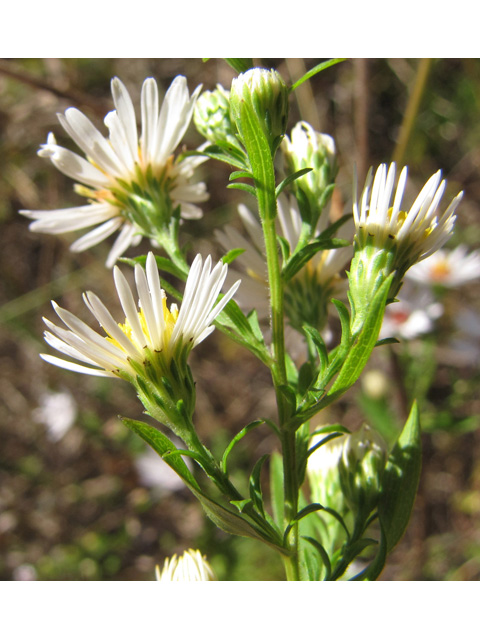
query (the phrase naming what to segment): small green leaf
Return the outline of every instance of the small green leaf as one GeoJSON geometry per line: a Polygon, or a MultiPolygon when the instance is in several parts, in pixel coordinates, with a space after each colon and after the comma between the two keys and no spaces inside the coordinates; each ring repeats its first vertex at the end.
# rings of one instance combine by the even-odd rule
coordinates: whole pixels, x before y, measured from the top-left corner
{"type": "Polygon", "coordinates": [[[311,544],[315,548],[319,555],[325,568],[326,575],[325,576],[325,580],[329,580],[332,570],[330,560],[326,551],[324,547],[318,541],[311,537],[307,536],[302,536],[302,538],[311,544]]]}
{"type": "Polygon", "coordinates": [[[256,463],[251,474],[249,484],[250,495],[253,502],[258,512],[264,516],[265,515],[263,503],[263,495],[262,491],[261,486],[260,476],[262,468],[265,462],[268,458],[270,454],[264,454],[256,463]]]}
{"type": "Polygon", "coordinates": [[[254,186],[248,184],[242,183],[231,183],[227,185],[227,188],[232,189],[236,189],[244,191],[248,193],[254,197],[256,197],[256,190],[254,186]]]}
{"type": "Polygon", "coordinates": [[[293,91],[304,82],[320,72],[334,65],[346,60],[346,58],[338,58],[334,59],[331,59],[317,65],[305,74],[298,80],[294,84],[291,88],[291,91],[293,91]]]}
{"type": "Polygon", "coordinates": [[[308,173],[314,169],[311,168],[304,168],[297,171],[290,175],[281,182],[276,188],[276,195],[277,199],[282,192],[287,186],[300,177],[308,173]]]}
{"type": "Polygon", "coordinates": [[[400,341],[398,339],[391,337],[393,338],[385,338],[377,341],[375,345],[375,347],[384,346],[384,345],[393,344],[398,344],[400,341]]]}
{"type": "Polygon", "coordinates": [[[241,500],[231,500],[230,503],[231,504],[237,508],[240,513],[243,513],[244,509],[248,506],[253,504],[251,499],[243,499],[241,500]]]}
{"type": "Polygon", "coordinates": [[[384,528],[388,553],[392,550],[401,538],[407,526],[412,511],[420,477],[421,465],[421,435],[418,408],[415,402],[405,425],[389,457],[384,473],[382,485],[382,492],[379,504],[379,518],[384,528]]]}
{"type": "Polygon", "coordinates": [[[248,313],[247,318],[248,321],[253,333],[258,341],[264,345],[264,338],[259,322],[258,318],[258,314],[256,310],[252,310],[252,311],[248,313]]]}
{"type": "Polygon", "coordinates": [[[241,248],[237,248],[229,251],[227,253],[222,259],[223,264],[231,264],[238,256],[242,255],[245,251],[246,250],[241,248]]]}
{"type": "Polygon", "coordinates": [[[334,238],[326,238],[322,240],[313,240],[308,244],[291,255],[290,259],[288,261],[284,266],[282,270],[282,276],[285,282],[287,282],[297,274],[299,270],[303,268],[311,259],[316,254],[321,251],[339,248],[348,246],[352,243],[346,240],[334,238]]]}
{"type": "Polygon", "coordinates": [[[247,425],[234,437],[226,448],[222,458],[221,467],[222,471],[226,474],[227,464],[227,459],[233,448],[240,440],[252,430],[265,422],[262,420],[255,420],[247,425]]]}
{"type": "Polygon", "coordinates": [[[223,58],[237,73],[241,73],[245,72],[254,67],[253,59],[249,58],[223,58]]]}
{"type": "Polygon", "coordinates": [[[247,171],[235,171],[230,174],[229,179],[230,181],[241,178],[253,179],[253,176],[251,172],[247,171]]]}
{"type": "Polygon", "coordinates": [[[325,508],[321,504],[317,503],[312,503],[299,511],[296,515],[291,521],[285,530],[284,537],[284,544],[286,543],[289,534],[294,525],[304,518],[312,513],[324,510],[325,508]]]}

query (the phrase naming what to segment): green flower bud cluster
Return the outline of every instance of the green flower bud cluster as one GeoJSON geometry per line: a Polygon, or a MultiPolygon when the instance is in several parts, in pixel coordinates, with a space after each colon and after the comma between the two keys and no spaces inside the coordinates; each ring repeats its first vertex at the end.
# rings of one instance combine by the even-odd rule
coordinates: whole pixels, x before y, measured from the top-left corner
{"type": "Polygon", "coordinates": [[[292,184],[292,188],[301,204],[306,198],[310,211],[309,217],[312,223],[317,220],[332,191],[332,187],[338,170],[335,143],[331,136],[316,132],[309,123],[302,121],[295,125],[291,133],[291,140],[286,135],[281,146],[285,167],[285,171],[291,174],[306,168],[312,168],[310,172],[296,179],[292,184]]]}
{"type": "Polygon", "coordinates": [[[194,113],[194,122],[199,133],[209,141],[214,144],[221,142],[228,142],[237,146],[239,145],[235,135],[235,131],[230,118],[229,93],[222,85],[218,84],[215,90],[203,92],[197,101],[194,113]]]}
{"type": "Polygon", "coordinates": [[[349,435],[345,441],[339,467],[341,487],[346,500],[353,512],[362,520],[366,520],[377,504],[380,496],[382,479],[387,459],[387,447],[381,436],[367,425],[363,425],[360,430],[349,435]]]}
{"type": "Polygon", "coordinates": [[[239,135],[243,137],[242,115],[244,106],[257,119],[265,135],[272,150],[276,147],[285,133],[288,115],[288,107],[289,89],[277,71],[255,68],[239,75],[232,82],[230,101],[231,116],[237,126],[239,135]]]}

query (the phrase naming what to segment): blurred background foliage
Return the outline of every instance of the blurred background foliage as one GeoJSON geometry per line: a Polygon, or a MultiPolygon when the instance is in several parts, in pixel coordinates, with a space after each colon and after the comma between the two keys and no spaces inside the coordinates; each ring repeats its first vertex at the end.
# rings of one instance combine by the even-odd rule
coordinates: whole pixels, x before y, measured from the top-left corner
{"type": "MultiPolygon", "coordinates": [[[[60,143],[76,151],[54,115],[72,105],[81,109],[102,129],[102,117],[112,108],[109,80],[117,74],[127,86],[137,105],[143,78],[154,75],[164,92],[176,74],[187,75],[191,92],[200,83],[209,90],[219,83],[228,89],[235,72],[222,60],[180,59],[1,59],[0,64],[0,578],[4,580],[151,580],[163,558],[188,547],[201,548],[221,580],[283,580],[282,565],[272,551],[250,540],[230,538],[214,528],[190,495],[119,421],[118,415],[141,419],[141,406],[127,384],[63,371],[44,363],[37,355],[44,350],[42,316],[52,317],[50,298],[87,320],[80,292],[90,288],[117,311],[111,273],[104,268],[107,242],[79,255],[68,251],[71,238],[33,234],[17,210],[67,207],[79,202],[70,181],[35,153],[52,130],[60,143]]],[[[476,580],[480,578],[480,399],[478,394],[480,337],[474,330],[460,348],[454,319],[463,309],[471,312],[478,331],[480,309],[478,280],[469,285],[442,293],[445,312],[428,336],[377,350],[365,376],[322,421],[341,422],[353,430],[365,420],[388,436],[398,428],[415,396],[422,409],[424,460],[419,493],[409,529],[387,564],[382,580],[476,580]]],[[[447,199],[464,189],[453,246],[465,242],[471,249],[480,247],[480,59],[355,59],[342,62],[300,86],[292,100],[289,130],[301,118],[336,139],[340,169],[332,207],[341,212],[351,211],[351,182],[355,163],[362,181],[368,167],[393,160],[409,165],[412,189],[417,189],[440,167],[448,180],[447,199]]],[[[197,425],[203,439],[218,452],[243,425],[257,417],[275,415],[267,370],[217,332],[192,353],[191,364],[197,383],[197,425]]],[[[219,254],[212,231],[234,217],[235,206],[245,194],[225,189],[229,168],[209,161],[200,168],[211,195],[202,220],[184,224],[184,233],[197,251],[219,254]]],[[[253,459],[271,451],[275,443],[267,430],[254,430],[237,448],[235,467],[249,472],[253,459]]],[[[291,84],[321,60],[311,59],[261,59],[255,63],[278,69],[291,84]]],[[[202,142],[192,126],[183,142],[191,149],[202,142]]]]}

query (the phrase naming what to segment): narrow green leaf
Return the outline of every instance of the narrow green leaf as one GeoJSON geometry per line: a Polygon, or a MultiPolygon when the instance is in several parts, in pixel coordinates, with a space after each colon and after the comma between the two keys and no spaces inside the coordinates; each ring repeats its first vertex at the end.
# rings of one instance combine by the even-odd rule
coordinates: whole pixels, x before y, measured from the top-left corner
{"type": "Polygon", "coordinates": [[[311,537],[307,536],[302,536],[302,538],[311,544],[315,548],[319,555],[325,568],[326,575],[325,576],[325,580],[329,580],[332,570],[330,560],[326,551],[324,547],[318,541],[311,537]]]}
{"type": "Polygon", "coordinates": [[[253,179],[253,176],[251,172],[243,170],[244,171],[235,171],[230,174],[229,179],[230,181],[241,178],[253,179]]]}
{"type": "Polygon", "coordinates": [[[382,492],[379,505],[379,518],[384,528],[388,553],[392,550],[401,538],[407,526],[412,511],[420,477],[421,465],[421,434],[418,408],[415,402],[405,425],[389,457],[385,470],[382,485],[382,492]]]}
{"type": "MultiPolygon", "coordinates": [[[[377,552],[373,560],[366,569],[350,580],[354,581],[374,581],[379,577],[385,565],[387,553],[386,538],[382,525],[381,528],[381,537],[377,552]]],[[[370,544],[377,541],[370,541],[366,540],[370,544]]],[[[369,545],[365,544],[363,548],[369,545]]],[[[361,549],[357,552],[360,553],[361,549]]],[[[362,540],[358,542],[363,542],[362,540]]]]}
{"type": "Polygon", "coordinates": [[[298,80],[294,84],[291,88],[291,92],[292,91],[296,90],[301,84],[315,75],[320,72],[334,65],[346,60],[346,58],[338,58],[336,59],[331,59],[317,65],[305,74],[298,80]]]}
{"type": "Polygon", "coordinates": [[[384,339],[378,340],[375,345],[375,347],[384,346],[384,345],[393,344],[398,344],[400,341],[398,339],[394,338],[386,338],[384,339]]]}
{"type": "MultiPolygon", "coordinates": [[[[356,382],[368,360],[375,345],[379,334],[383,319],[385,304],[393,275],[392,273],[384,282],[377,292],[371,304],[370,309],[364,324],[359,334],[354,343],[350,348],[348,354],[336,379],[327,396],[331,399],[340,396],[356,382]]],[[[342,327],[342,339],[343,337],[343,325],[342,327]]]]}
{"type": "Polygon", "coordinates": [[[261,471],[265,462],[268,458],[270,454],[264,454],[256,463],[251,474],[249,484],[250,496],[256,508],[263,516],[265,515],[263,503],[263,495],[261,487],[261,481],[260,479],[261,471]]]}
{"type": "Polygon", "coordinates": [[[245,249],[239,248],[235,249],[233,249],[229,251],[223,256],[222,261],[225,264],[231,264],[238,256],[242,255],[245,251],[245,249]]]}
{"type": "Polygon", "coordinates": [[[282,192],[287,186],[300,177],[308,173],[314,169],[311,168],[304,168],[297,171],[290,175],[281,182],[276,188],[276,195],[277,199],[282,192]]]}
{"type": "Polygon", "coordinates": [[[259,322],[258,318],[258,314],[256,310],[252,310],[247,316],[247,319],[252,331],[256,338],[260,343],[264,344],[264,338],[259,322]]]}
{"type": "Polygon", "coordinates": [[[190,155],[200,156],[204,156],[227,164],[236,167],[241,170],[246,170],[245,162],[238,158],[233,155],[227,153],[222,150],[220,145],[212,145],[200,152],[191,151],[184,155],[192,156],[190,155]]]}
{"type": "Polygon", "coordinates": [[[174,444],[164,434],[154,427],[143,422],[122,417],[121,420],[129,429],[136,433],[163,458],[168,465],[179,475],[190,488],[200,489],[199,485],[187,467],[180,454],[175,456],[171,455],[178,451],[174,444]]]}
{"type": "Polygon", "coordinates": [[[232,189],[236,189],[244,191],[248,193],[254,197],[256,197],[256,190],[254,186],[248,184],[242,183],[229,183],[226,188],[232,189]]]}
{"type": "Polygon", "coordinates": [[[262,420],[255,420],[247,425],[234,437],[226,448],[221,462],[221,468],[224,473],[226,473],[227,467],[227,459],[233,448],[240,440],[252,430],[265,422],[262,420]]]}
{"type": "Polygon", "coordinates": [[[254,67],[253,59],[249,58],[223,58],[237,73],[241,73],[245,72],[254,67]]]}
{"type": "Polygon", "coordinates": [[[285,530],[284,537],[284,543],[285,545],[287,540],[290,532],[294,525],[304,518],[312,513],[320,511],[326,509],[321,504],[317,503],[312,503],[307,506],[299,511],[296,515],[290,522],[285,530]]]}
{"type": "Polygon", "coordinates": [[[282,270],[282,276],[285,282],[287,282],[293,278],[311,259],[314,255],[321,251],[339,248],[348,246],[352,243],[346,240],[335,238],[326,238],[321,240],[313,240],[308,244],[291,255],[290,259],[287,261],[282,270]]]}

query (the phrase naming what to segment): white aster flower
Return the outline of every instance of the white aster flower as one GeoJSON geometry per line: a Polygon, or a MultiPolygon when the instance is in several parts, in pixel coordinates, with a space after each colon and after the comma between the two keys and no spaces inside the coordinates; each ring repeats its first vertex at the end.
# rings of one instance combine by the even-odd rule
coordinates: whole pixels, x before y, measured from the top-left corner
{"type": "Polygon", "coordinates": [[[470,281],[480,277],[480,251],[473,251],[469,254],[466,246],[461,245],[450,251],[444,250],[440,250],[426,259],[410,268],[406,275],[410,279],[424,285],[442,285],[445,287],[453,287],[460,286],[470,281]]]}
{"type": "Polygon", "coordinates": [[[166,559],[162,571],[157,565],[156,570],[156,577],[157,581],[166,581],[170,582],[175,581],[183,582],[194,581],[211,581],[215,580],[215,576],[211,567],[204,556],[197,550],[190,549],[184,552],[183,556],[178,557],[176,554],[170,558],[166,559]]]}
{"type": "Polygon", "coordinates": [[[124,84],[117,78],[112,79],[111,87],[115,110],[107,114],[104,121],[110,134],[106,139],[82,112],[75,108],[70,108],[58,116],[61,126],[84,153],[86,158],[58,145],[53,134],[49,133],[46,144],[41,145],[39,156],[48,158],[63,173],[77,182],[76,190],[89,199],[89,204],[70,208],[53,210],[24,210],[19,212],[35,221],[29,226],[32,231],[55,234],[95,227],[71,245],[71,251],[83,251],[99,243],[117,231],[120,231],[106,262],[110,268],[129,246],[138,244],[143,234],[154,238],[155,225],[170,218],[171,211],[179,205],[183,218],[198,218],[203,214],[196,204],[209,198],[204,183],[190,183],[196,165],[205,160],[198,156],[175,161],[173,154],[189,126],[201,85],[189,96],[186,79],[179,75],[173,80],[160,106],[157,84],[153,78],[147,78],[143,84],[141,96],[141,132],[139,137],[133,102],[124,84]]]}
{"type": "Polygon", "coordinates": [[[406,286],[402,290],[400,300],[391,304],[386,307],[379,338],[383,339],[392,337],[401,338],[405,340],[411,340],[416,338],[433,330],[436,320],[442,316],[444,310],[442,305],[434,300],[428,290],[416,291],[406,286]]]}
{"type": "Polygon", "coordinates": [[[202,257],[197,255],[190,269],[180,310],[173,303],[168,310],[164,289],[162,289],[154,255],[150,252],[147,257],[145,270],[139,265],[135,265],[135,277],[139,303],[138,309],[131,289],[119,268],[114,268],[115,285],[126,318],[124,324],[117,324],[106,307],[94,293],[88,291],[84,296],[84,301],[107,335],[101,335],[71,313],[53,302],[54,309],[67,328],[58,327],[47,319],[43,319],[49,330],[44,334],[48,344],[62,353],[85,364],[79,364],[45,354],[40,355],[46,361],[69,370],[99,376],[120,377],[124,374],[133,375],[138,368],[151,365],[162,374],[173,359],[185,359],[189,352],[214,330],[212,323],[235,293],[240,283],[236,282],[220,301],[216,303],[227,274],[227,266],[219,262],[213,269],[210,256],[203,262],[202,257]]]}
{"type": "Polygon", "coordinates": [[[451,235],[456,218],[454,212],[463,195],[462,191],[454,198],[443,214],[438,214],[438,208],[446,187],[446,181],[441,179],[441,170],[429,179],[408,211],[401,207],[407,179],[407,166],[402,169],[394,195],[395,174],[396,170],[395,163],[391,163],[389,169],[384,163],[377,169],[372,187],[372,170],[370,169],[360,201],[357,201],[357,186],[354,180],[354,219],[357,231],[356,239],[359,246],[372,245],[380,249],[396,247],[395,268],[405,272],[408,267],[432,254],[442,246],[451,235]]]}

